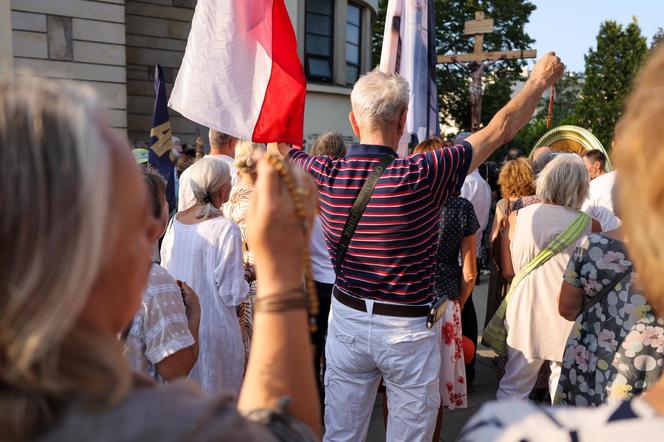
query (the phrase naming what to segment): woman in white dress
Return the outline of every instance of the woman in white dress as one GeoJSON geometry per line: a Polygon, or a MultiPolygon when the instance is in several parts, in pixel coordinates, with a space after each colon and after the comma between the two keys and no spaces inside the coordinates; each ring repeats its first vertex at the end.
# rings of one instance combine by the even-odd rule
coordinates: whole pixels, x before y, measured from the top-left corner
{"type": "Polygon", "coordinates": [[[199,334],[199,357],[189,377],[196,380],[206,392],[228,391],[238,394],[241,386],[244,367],[244,351],[236,308],[246,298],[250,288],[246,282],[242,254],[242,241],[239,229],[235,224],[221,216],[220,208],[230,195],[231,183],[228,167],[223,161],[213,157],[206,157],[191,166],[190,179],[196,202],[195,206],[178,213],[173,219],[163,240],[161,252],[162,265],[177,279],[186,281],[200,295],[201,315],[199,334]]]}
{"type": "MultiPolygon", "coordinates": [[[[601,228],[593,219],[571,245],[532,271],[513,288],[507,309],[505,322],[507,331],[508,357],[504,377],[500,380],[497,399],[527,399],[534,385],[541,367],[546,360],[550,361],[551,373],[549,380],[550,391],[555,392],[560,374],[560,365],[568,336],[574,323],[558,315],[557,296],[572,252],[591,230],[597,231],[601,228]]],[[[587,172],[580,157],[573,154],[561,154],[549,163],[537,177],[536,192],[542,203],[534,204],[513,212],[509,215],[503,235],[501,248],[504,277],[509,280],[526,266],[579,216],[581,206],[587,195],[589,183],[587,172]]]]}

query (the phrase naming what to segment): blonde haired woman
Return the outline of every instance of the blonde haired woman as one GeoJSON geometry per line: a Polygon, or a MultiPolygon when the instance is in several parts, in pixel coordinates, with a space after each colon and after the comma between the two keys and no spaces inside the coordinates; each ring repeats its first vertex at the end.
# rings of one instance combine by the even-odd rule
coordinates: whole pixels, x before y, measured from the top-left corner
{"type": "Polygon", "coordinates": [[[225,217],[236,223],[240,230],[242,239],[243,258],[245,269],[245,277],[250,286],[250,293],[238,308],[238,313],[240,328],[244,349],[245,366],[249,356],[253,331],[253,308],[256,291],[254,264],[253,256],[247,245],[246,227],[247,223],[247,216],[250,200],[254,190],[254,183],[256,179],[256,162],[253,157],[254,150],[263,148],[263,145],[241,140],[235,147],[234,165],[237,175],[237,183],[232,187],[228,201],[223,204],[223,212],[225,217]]]}
{"type": "MultiPolygon", "coordinates": [[[[544,361],[550,361],[551,373],[549,380],[549,391],[555,392],[558,380],[565,343],[574,323],[558,316],[557,297],[564,271],[575,248],[591,230],[598,232],[601,228],[587,217],[583,231],[561,251],[531,271],[518,283],[513,283],[505,320],[507,331],[508,358],[504,375],[500,382],[497,394],[498,399],[524,399],[528,397],[537,379],[537,375],[544,361]]],[[[536,184],[536,193],[543,203],[531,205],[510,214],[503,234],[501,251],[502,255],[503,274],[508,281],[520,272],[525,272],[541,253],[580,217],[580,208],[588,193],[589,182],[587,171],[580,156],[571,154],[561,154],[551,161],[538,176],[536,184]]]]}
{"type": "MultiPolygon", "coordinates": [[[[133,375],[122,353],[122,346],[115,336],[127,326],[138,308],[151,264],[150,247],[160,232],[159,224],[154,218],[144,185],[126,142],[110,127],[93,93],[79,85],[26,77],[0,82],[0,186],[6,191],[0,192],[0,242],[3,248],[0,257],[0,440],[75,440],[245,440],[249,441],[314,440],[312,433],[320,434],[320,421],[307,332],[307,314],[303,308],[277,311],[257,310],[254,350],[237,406],[248,419],[237,413],[235,400],[229,396],[205,396],[193,382],[183,380],[161,388],[144,377],[133,375]],[[292,398],[289,410],[312,430],[279,412],[279,399],[287,394],[292,398]]],[[[283,184],[274,169],[264,162],[260,165],[257,186],[261,190],[253,207],[252,246],[257,261],[264,269],[258,299],[287,299],[294,295],[289,289],[300,284],[303,273],[299,265],[308,242],[283,184]]],[[[309,226],[316,202],[315,186],[303,173],[295,181],[311,193],[305,205],[309,226]]]]}
{"type": "Polygon", "coordinates": [[[201,315],[199,333],[199,357],[190,374],[190,378],[197,380],[206,392],[228,391],[239,394],[245,365],[244,351],[236,309],[244,300],[249,292],[249,287],[246,281],[242,255],[242,241],[240,231],[236,225],[222,216],[221,207],[228,197],[232,185],[228,165],[217,157],[206,157],[191,166],[189,176],[191,188],[195,199],[195,205],[175,215],[163,239],[161,253],[162,264],[174,278],[187,282],[199,296],[201,307],[201,315]]]}

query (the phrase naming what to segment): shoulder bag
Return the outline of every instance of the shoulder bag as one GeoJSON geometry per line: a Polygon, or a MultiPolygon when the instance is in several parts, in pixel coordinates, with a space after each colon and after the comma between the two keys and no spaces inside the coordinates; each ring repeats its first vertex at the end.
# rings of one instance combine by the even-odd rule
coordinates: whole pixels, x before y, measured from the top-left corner
{"type": "Polygon", "coordinates": [[[562,232],[542,250],[536,255],[534,259],[518,272],[513,279],[509,290],[498,309],[487,325],[482,335],[482,344],[493,349],[499,356],[507,356],[507,330],[505,326],[506,311],[514,290],[532,271],[538,268],[549,260],[554,256],[561,252],[571,245],[583,234],[591,220],[589,216],[582,212],[576,217],[566,229],[562,232]]]}

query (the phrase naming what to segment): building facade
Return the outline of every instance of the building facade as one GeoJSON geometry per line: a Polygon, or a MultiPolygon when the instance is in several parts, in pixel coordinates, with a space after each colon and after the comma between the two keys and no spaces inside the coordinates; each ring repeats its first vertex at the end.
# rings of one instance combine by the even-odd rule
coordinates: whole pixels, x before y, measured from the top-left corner
{"type": "MultiPolygon", "coordinates": [[[[0,0],[0,73],[29,71],[40,76],[76,81],[87,84],[97,90],[109,112],[111,125],[125,131],[133,142],[144,141],[149,138],[154,97],[153,79],[155,63],[162,65],[169,93],[176,77],[185,49],[196,0],[0,0]]],[[[371,69],[371,35],[377,9],[377,0],[285,0],[298,40],[298,52],[307,76],[304,144],[309,145],[321,133],[327,130],[337,130],[350,142],[354,138],[348,121],[350,89],[359,75],[371,69]]],[[[192,142],[198,134],[205,136],[208,130],[171,111],[172,131],[185,142],[192,142]]]]}

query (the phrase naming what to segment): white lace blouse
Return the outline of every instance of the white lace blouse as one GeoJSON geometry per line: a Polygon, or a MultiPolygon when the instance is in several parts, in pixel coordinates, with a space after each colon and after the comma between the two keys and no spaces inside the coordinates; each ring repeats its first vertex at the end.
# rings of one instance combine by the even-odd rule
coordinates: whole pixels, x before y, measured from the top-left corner
{"type": "Polygon", "coordinates": [[[166,270],[157,264],[153,264],[148,279],[148,283],[143,295],[141,305],[130,326],[124,345],[125,354],[131,366],[136,370],[147,374],[159,383],[164,383],[163,378],[159,375],[156,365],[169,356],[181,350],[194,345],[194,339],[190,332],[180,289],[166,270]]]}

